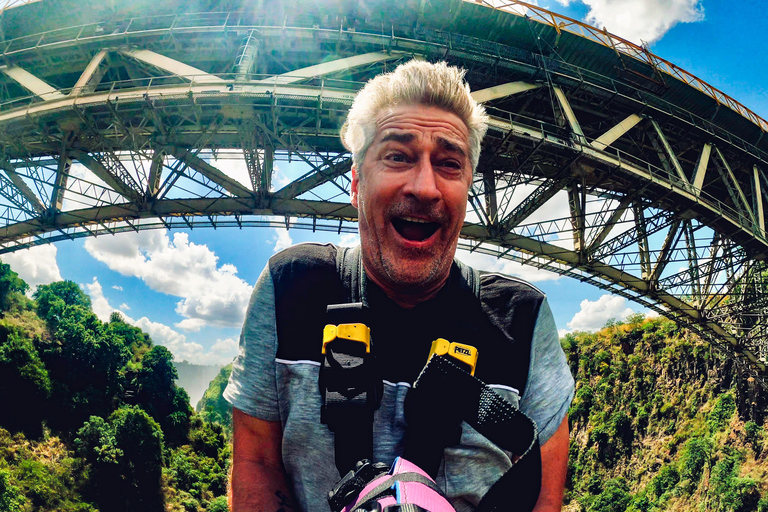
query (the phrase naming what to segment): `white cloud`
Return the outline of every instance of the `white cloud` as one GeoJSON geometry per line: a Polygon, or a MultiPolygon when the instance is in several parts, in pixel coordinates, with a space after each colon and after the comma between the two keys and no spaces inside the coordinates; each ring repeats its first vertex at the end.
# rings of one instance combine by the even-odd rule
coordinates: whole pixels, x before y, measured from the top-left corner
{"type": "MultiPolygon", "coordinates": [[[[141,329],[149,335],[155,344],[163,345],[170,350],[176,361],[186,360],[194,364],[229,364],[237,353],[237,342],[231,339],[219,340],[207,351],[199,343],[187,341],[186,336],[166,325],[158,322],[154,322],[145,317],[135,320],[121,312],[121,315],[125,322],[141,329]]],[[[104,322],[108,321],[112,313],[118,310],[112,307],[104,296],[102,287],[95,276],[92,283],[85,285],[91,298],[93,312],[104,322]]]]}
{"type": "Polygon", "coordinates": [[[138,233],[129,233],[108,237],[89,238],[85,243],[86,250],[95,258],[121,274],[141,278],[152,290],[182,298],[177,304],[176,310],[185,320],[176,325],[183,329],[197,330],[204,325],[223,327],[241,327],[252,287],[238,277],[236,266],[228,264],[218,266],[218,257],[205,245],[200,245],[190,242],[186,233],[175,233],[172,242],[165,231],[143,231],[138,233]]]}
{"type": "Polygon", "coordinates": [[[37,286],[43,284],[48,284],[53,282],[62,280],[56,257],[57,253],[57,247],[52,244],[47,244],[27,249],[21,250],[10,253],[3,254],[1,258],[3,263],[10,265],[13,271],[17,273],[26,283],[30,285],[30,292],[34,292],[37,286]]]}
{"type": "Polygon", "coordinates": [[[281,189],[293,181],[291,177],[287,176],[282,170],[281,168],[276,165],[273,167],[273,171],[271,183],[271,191],[276,191],[281,189]]]}
{"type": "Polygon", "coordinates": [[[225,358],[228,358],[230,363],[238,353],[239,344],[237,340],[233,338],[227,338],[225,339],[218,339],[211,348],[210,352],[225,358]]]}
{"type": "Polygon", "coordinates": [[[287,229],[279,229],[275,229],[276,234],[273,238],[274,244],[275,242],[274,252],[278,252],[287,248],[293,245],[292,239],[287,229]]]}
{"type": "Polygon", "coordinates": [[[174,360],[178,361],[185,360],[195,364],[211,364],[203,347],[198,343],[186,341],[186,336],[161,323],[151,321],[146,316],[134,322],[127,322],[132,324],[149,334],[155,344],[166,346],[174,356],[174,360]]]}
{"type": "Polygon", "coordinates": [[[122,311],[126,311],[132,309],[126,303],[122,303],[118,308],[122,311]]]}
{"type": "MultiPolygon", "coordinates": [[[[96,276],[94,276],[92,283],[84,285],[91,299],[93,313],[101,320],[105,322],[109,321],[110,315],[117,310],[109,305],[108,301],[103,294],[103,289],[96,276]]],[[[128,322],[126,315],[121,315],[125,318],[127,323],[134,323],[132,322],[128,322]]]]}
{"type": "Polygon", "coordinates": [[[122,287],[117,285],[113,285],[112,288],[118,291],[123,291],[123,288],[122,287]]]}
{"type": "Polygon", "coordinates": [[[561,335],[566,332],[579,331],[593,331],[601,329],[609,319],[623,320],[634,312],[632,309],[626,306],[626,299],[622,297],[607,294],[602,296],[596,301],[590,301],[586,299],[580,303],[581,309],[567,325],[569,331],[560,331],[561,335]]]}
{"type": "Polygon", "coordinates": [[[584,21],[601,29],[605,28],[612,33],[639,44],[642,41],[651,43],[658,40],[677,23],[686,23],[704,20],[704,11],[701,0],[581,0],[590,8],[584,21]]]}
{"type": "Polygon", "coordinates": [[[205,321],[201,319],[197,318],[188,318],[180,322],[174,324],[174,326],[188,332],[197,332],[201,330],[205,325],[205,321]]]}
{"type": "Polygon", "coordinates": [[[492,256],[464,250],[461,249],[457,251],[457,258],[464,263],[471,266],[476,269],[516,276],[530,282],[537,282],[551,280],[556,280],[560,278],[558,274],[544,270],[538,269],[532,266],[522,264],[506,259],[496,258],[492,256]]]}
{"type": "Polygon", "coordinates": [[[209,158],[205,158],[210,164],[228,176],[236,181],[244,187],[251,190],[252,186],[246,163],[242,156],[241,152],[235,155],[230,155],[223,153],[221,158],[215,159],[209,158]]]}
{"type": "Polygon", "coordinates": [[[340,237],[338,245],[344,247],[352,247],[356,246],[360,244],[360,239],[359,234],[355,233],[343,233],[340,237]]]}

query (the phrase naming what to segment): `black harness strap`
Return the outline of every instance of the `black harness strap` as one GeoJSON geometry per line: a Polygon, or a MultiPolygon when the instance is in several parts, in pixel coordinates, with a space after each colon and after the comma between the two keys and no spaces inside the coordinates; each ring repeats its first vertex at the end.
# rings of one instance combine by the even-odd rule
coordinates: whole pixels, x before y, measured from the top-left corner
{"type": "Polygon", "coordinates": [[[515,510],[525,511],[533,509],[538,499],[541,485],[541,459],[537,428],[534,422],[481,381],[465,371],[445,356],[432,356],[406,397],[405,412],[409,427],[407,432],[403,457],[422,468],[434,478],[437,473],[445,448],[458,444],[458,440],[450,436],[460,432],[460,421],[465,421],[481,434],[502,449],[511,452],[517,456],[511,467],[491,488],[478,505],[477,512],[509,510],[510,495],[515,497],[515,510]]]}
{"type": "MultiPolygon", "coordinates": [[[[327,345],[320,372],[319,385],[323,403],[321,411],[321,422],[327,425],[334,434],[335,462],[341,477],[354,470],[357,461],[373,458],[373,416],[380,403],[383,392],[383,382],[372,352],[362,343],[344,339],[337,339],[327,345]]],[[[331,325],[356,324],[370,325],[365,306],[360,301],[363,296],[359,250],[340,248],[337,254],[337,269],[342,277],[344,288],[351,300],[350,304],[328,305],[326,323],[331,325]]]]}

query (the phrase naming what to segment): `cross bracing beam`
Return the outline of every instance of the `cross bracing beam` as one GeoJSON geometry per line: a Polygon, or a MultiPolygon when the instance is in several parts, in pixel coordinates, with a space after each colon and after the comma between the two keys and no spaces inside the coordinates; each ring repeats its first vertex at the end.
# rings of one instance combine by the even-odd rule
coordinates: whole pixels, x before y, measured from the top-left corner
{"type": "Polygon", "coordinates": [[[387,53],[385,52],[372,52],[370,53],[328,61],[320,64],[295,70],[266,79],[259,80],[254,83],[261,84],[269,84],[284,85],[299,82],[308,78],[316,77],[320,77],[341,71],[346,71],[355,68],[375,63],[402,59],[406,55],[400,52],[387,53]]]}
{"type": "Polygon", "coordinates": [[[176,60],[149,50],[124,50],[120,52],[125,55],[170,73],[184,78],[193,82],[204,84],[221,84],[225,82],[222,78],[176,60]]]}
{"type": "MultiPolygon", "coordinates": [[[[4,171],[11,182],[21,196],[23,196],[29,206],[31,206],[32,210],[37,213],[41,213],[45,211],[45,206],[18,174],[15,167],[11,164],[9,162],[0,160],[0,168],[4,171]]],[[[20,205],[22,203],[16,203],[20,205]]]]}
{"type": "Polygon", "coordinates": [[[247,197],[254,193],[241,185],[241,184],[198,156],[189,151],[185,151],[179,148],[173,148],[170,153],[178,160],[191,167],[219,185],[234,196],[243,197],[247,197]]]}
{"type": "Polygon", "coordinates": [[[12,79],[28,91],[44,100],[57,100],[66,97],[55,88],[28,71],[18,66],[1,66],[0,69],[5,75],[12,79]]]}
{"type": "MultiPolygon", "coordinates": [[[[355,92],[367,78],[414,53],[433,60],[446,55],[469,70],[467,77],[482,84],[474,95],[487,103],[493,119],[486,144],[492,158],[483,158],[470,198],[473,216],[464,230],[461,246],[528,264],[591,283],[655,309],[710,337],[713,343],[735,347],[731,354],[761,369],[747,354],[764,354],[765,339],[755,330],[741,334],[748,322],[738,315],[762,306],[739,292],[745,264],[768,256],[765,238],[755,226],[763,226],[758,198],[765,196],[765,159],[758,150],[692,116],[609,84],[590,84],[590,76],[564,64],[553,74],[540,67],[541,58],[518,58],[497,45],[484,45],[433,31],[426,40],[394,34],[284,26],[245,27],[239,35],[223,26],[189,27],[134,36],[131,30],[90,40],[78,66],[67,72],[89,87],[81,94],[42,102],[36,99],[19,108],[0,106],[0,145],[15,136],[25,148],[24,156],[9,154],[9,158],[49,158],[57,179],[43,177],[45,190],[62,190],[51,216],[35,212],[0,217],[0,252],[61,239],[141,229],[216,226],[270,226],[350,232],[357,214],[348,204],[350,159],[338,142],[338,129],[355,92]],[[65,174],[68,159],[87,154],[100,161],[105,188],[65,174]],[[244,32],[258,31],[258,76],[232,68],[244,32]],[[307,169],[278,191],[272,191],[267,162],[302,161],[307,169]],[[729,160],[735,200],[718,186],[720,170],[713,170],[709,151],[717,146],[729,160]],[[251,182],[246,186],[216,162],[224,151],[237,151],[251,182]],[[670,167],[661,166],[651,138],[636,126],[645,118],[663,119],[663,138],[655,137],[670,167]],[[97,58],[101,50],[132,52],[144,64],[131,66],[128,59],[97,58]],[[128,70],[132,80],[108,82],[128,70]],[[692,184],[682,181],[678,166],[692,184]]],[[[51,74],[29,64],[37,57],[22,51],[13,55],[18,65],[52,84],[51,74]]],[[[0,208],[21,208],[2,195],[0,208]]],[[[57,53],[78,45],[57,41],[57,53]]],[[[25,197],[8,179],[13,198],[25,197]]]]}
{"type": "Polygon", "coordinates": [[[484,89],[472,92],[472,96],[477,102],[484,103],[518,94],[527,91],[540,88],[544,85],[540,84],[534,84],[522,81],[517,81],[491,87],[484,89]]]}
{"type": "Polygon", "coordinates": [[[97,52],[83,71],[69,95],[79,95],[93,93],[106,72],[107,67],[106,62],[108,51],[103,49],[97,52]]]}

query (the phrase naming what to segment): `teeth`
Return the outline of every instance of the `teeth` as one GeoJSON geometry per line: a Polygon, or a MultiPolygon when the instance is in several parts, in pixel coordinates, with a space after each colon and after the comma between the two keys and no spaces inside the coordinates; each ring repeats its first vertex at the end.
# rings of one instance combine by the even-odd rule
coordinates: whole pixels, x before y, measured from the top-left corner
{"type": "Polygon", "coordinates": [[[430,221],[413,217],[401,217],[401,219],[407,221],[417,223],[423,223],[425,224],[430,222],[430,221]]]}

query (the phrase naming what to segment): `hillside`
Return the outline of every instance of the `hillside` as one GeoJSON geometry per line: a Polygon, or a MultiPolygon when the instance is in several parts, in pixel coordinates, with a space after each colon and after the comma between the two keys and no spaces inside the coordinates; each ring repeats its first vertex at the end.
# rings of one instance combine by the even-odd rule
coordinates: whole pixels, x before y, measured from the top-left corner
{"type": "Polygon", "coordinates": [[[199,365],[190,363],[186,361],[174,362],[178,377],[175,383],[187,392],[190,398],[190,404],[193,408],[197,408],[198,403],[203,396],[210,383],[219,373],[222,367],[217,365],[199,365]]]}
{"type": "Polygon", "coordinates": [[[227,385],[232,369],[232,363],[222,368],[219,373],[210,383],[202,398],[198,404],[197,410],[206,420],[219,423],[227,429],[231,429],[232,423],[232,407],[223,397],[223,392],[227,385]]]}
{"type": "Polygon", "coordinates": [[[226,512],[226,476],[231,452],[227,431],[220,424],[207,421],[190,408],[188,393],[174,383],[178,376],[168,349],[154,344],[147,334],[123,321],[119,314],[102,323],[91,310],[90,298],[74,283],[66,281],[39,286],[31,301],[23,294],[29,288],[7,265],[0,263],[0,470],[0,512],[126,512],[140,510],[150,512],[226,512]]]}
{"type": "MultiPolygon", "coordinates": [[[[117,316],[103,323],[91,311],[90,300],[76,284],[67,281],[39,287],[32,301],[23,295],[27,287],[6,264],[0,267],[0,512],[126,512],[131,511],[226,512],[226,479],[231,453],[229,438],[231,410],[221,396],[231,368],[225,366],[212,379],[195,413],[183,388],[175,384],[178,374],[169,351],[117,316]]],[[[768,394],[730,361],[688,332],[663,318],[645,319],[636,315],[623,324],[612,322],[599,332],[569,334],[561,340],[578,387],[570,412],[571,440],[565,510],[569,512],[659,511],[768,512],[768,394]]]]}
{"type": "Polygon", "coordinates": [[[577,379],[576,397],[570,411],[571,437],[568,480],[565,510],[597,512],[630,511],[768,511],[768,439],[765,420],[768,410],[768,394],[726,359],[688,332],[678,330],[671,321],[660,318],[648,320],[635,316],[626,324],[612,324],[595,334],[572,334],[562,339],[571,368],[577,379]]]}

